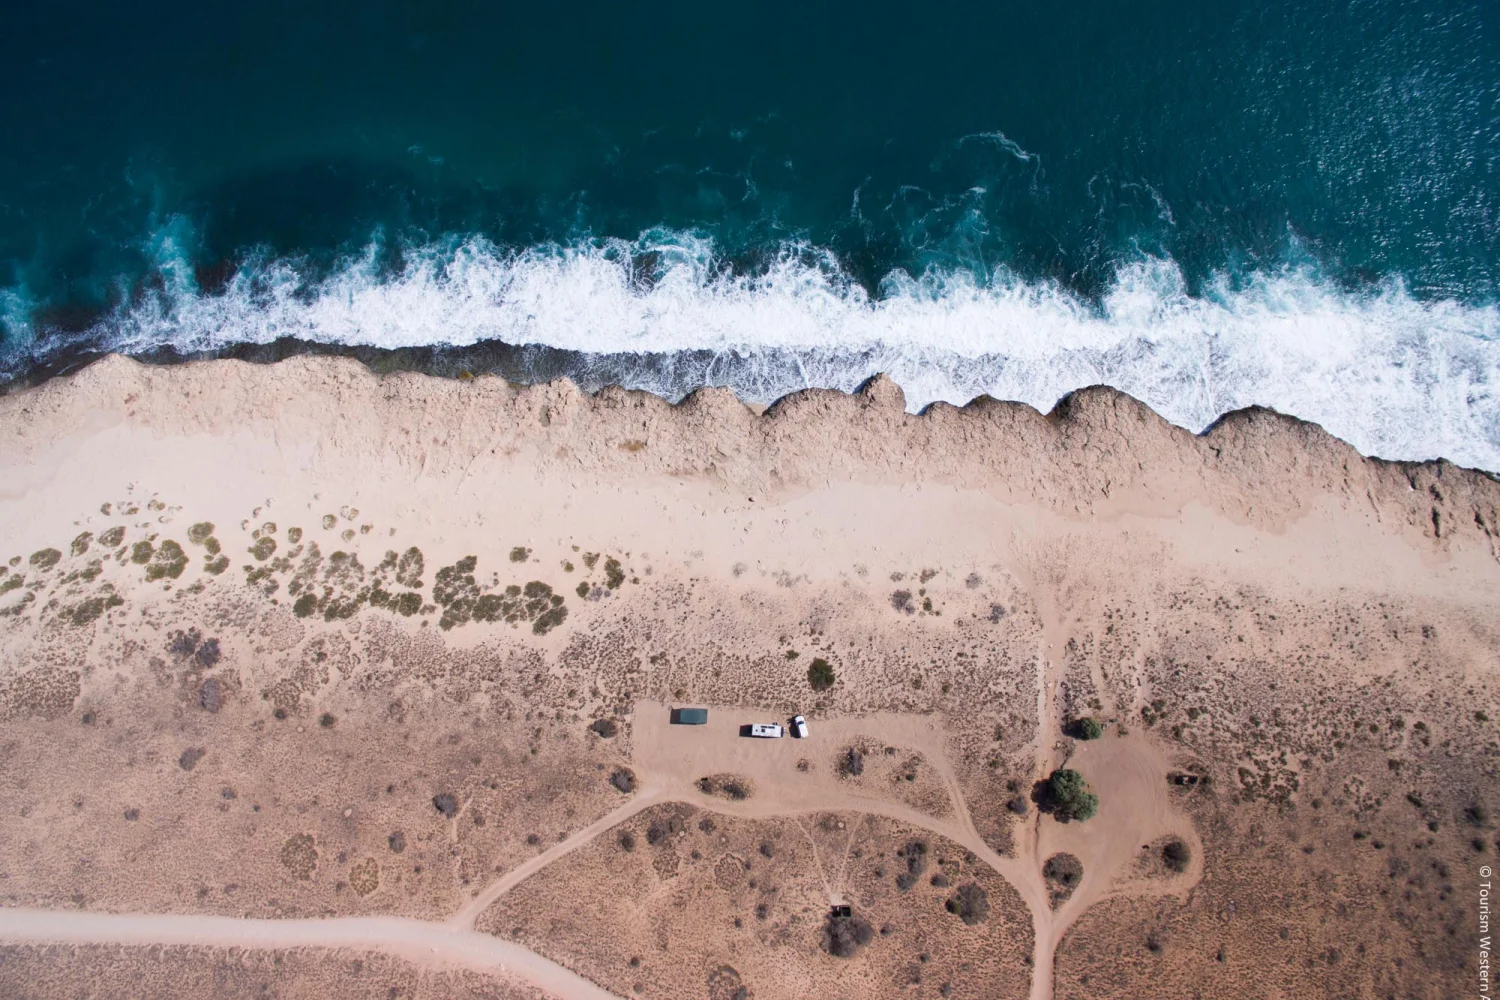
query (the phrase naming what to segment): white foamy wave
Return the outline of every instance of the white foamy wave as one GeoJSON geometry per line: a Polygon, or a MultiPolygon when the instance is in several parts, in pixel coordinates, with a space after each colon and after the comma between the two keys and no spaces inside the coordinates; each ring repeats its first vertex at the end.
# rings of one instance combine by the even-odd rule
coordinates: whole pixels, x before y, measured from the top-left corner
{"type": "Polygon", "coordinates": [[[982,284],[966,273],[891,274],[875,299],[847,279],[829,253],[790,244],[763,274],[737,277],[721,267],[708,240],[677,232],[652,232],[631,243],[602,241],[509,254],[479,239],[409,250],[405,271],[394,276],[378,267],[378,245],[325,278],[309,280],[295,261],[259,259],[242,267],[222,294],[205,295],[181,279],[112,318],[102,336],[113,350],[142,351],[167,344],[190,353],[292,337],[314,342],[393,348],[503,341],[586,353],[593,372],[676,399],[702,384],[729,385],[746,398],[767,400],[806,385],[852,389],[872,373],[884,371],[902,385],[913,410],[939,399],[961,404],[982,393],[1046,409],[1069,390],[1103,382],[1130,393],[1182,426],[1199,431],[1226,411],[1257,403],[1319,423],[1366,453],[1399,459],[1445,458],[1500,471],[1500,314],[1495,307],[1415,300],[1398,283],[1362,293],[1341,292],[1307,271],[1291,269],[1189,295],[1174,263],[1148,259],[1123,268],[1101,306],[1089,304],[1051,284],[1021,281],[1001,272],[982,284]]]}

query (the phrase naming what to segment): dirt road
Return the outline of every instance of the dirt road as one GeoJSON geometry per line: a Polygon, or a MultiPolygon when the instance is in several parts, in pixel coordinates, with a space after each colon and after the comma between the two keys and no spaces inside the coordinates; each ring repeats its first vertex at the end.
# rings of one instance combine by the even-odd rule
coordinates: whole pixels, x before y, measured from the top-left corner
{"type": "Polygon", "coordinates": [[[563,1000],[616,1000],[613,995],[573,972],[525,948],[485,934],[433,922],[393,917],[369,917],[314,919],[245,919],[215,916],[158,914],[121,914],[0,908],[0,939],[10,943],[38,943],[211,946],[250,949],[339,948],[388,953],[419,964],[463,967],[482,972],[508,972],[563,1000]]]}

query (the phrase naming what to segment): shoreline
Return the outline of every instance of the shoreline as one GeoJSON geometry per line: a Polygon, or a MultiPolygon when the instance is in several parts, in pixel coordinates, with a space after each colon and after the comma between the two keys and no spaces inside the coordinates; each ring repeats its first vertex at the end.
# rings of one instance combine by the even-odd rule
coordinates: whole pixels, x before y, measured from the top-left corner
{"type": "MultiPolygon", "coordinates": [[[[518,346],[500,341],[483,341],[472,345],[393,348],[324,343],[284,337],[268,344],[240,344],[210,351],[183,352],[168,346],[134,354],[71,347],[29,368],[22,376],[0,381],[0,398],[34,391],[54,381],[72,379],[95,366],[121,360],[153,370],[221,363],[241,363],[272,368],[301,361],[334,364],[354,362],[378,379],[402,374],[456,381],[500,379],[515,391],[565,381],[590,398],[608,390],[648,394],[671,406],[681,406],[703,389],[735,392],[724,386],[701,386],[674,398],[651,388],[627,388],[618,383],[622,371],[634,370],[633,379],[640,380],[642,371],[664,372],[683,362],[683,352],[647,354],[591,354],[537,345],[518,346]]],[[[1363,452],[1313,421],[1260,403],[1221,412],[1198,432],[1152,412],[1158,419],[1200,438],[1210,437],[1220,426],[1258,413],[1314,428],[1353,450],[1362,458],[1403,468],[1447,465],[1500,481],[1500,471],[1458,464],[1443,456],[1425,459],[1391,459],[1363,452]]],[[[965,411],[977,406],[1016,405],[1051,418],[1080,393],[1114,393],[1150,411],[1150,405],[1117,388],[1102,383],[1084,386],[1063,393],[1049,409],[981,394],[960,405],[937,400],[908,413],[918,417],[942,406],[965,411]]],[[[829,392],[856,396],[871,380],[890,377],[874,374],[848,390],[825,388],[790,388],[780,396],[763,400],[736,397],[759,414],[803,393],[829,392]]],[[[711,369],[715,351],[686,352],[711,369]]]]}

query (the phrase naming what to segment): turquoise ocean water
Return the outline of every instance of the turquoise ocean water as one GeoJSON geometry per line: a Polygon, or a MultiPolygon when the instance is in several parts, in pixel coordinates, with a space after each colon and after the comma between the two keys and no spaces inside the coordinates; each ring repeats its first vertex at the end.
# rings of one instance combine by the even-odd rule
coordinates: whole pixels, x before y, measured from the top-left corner
{"type": "Polygon", "coordinates": [[[533,4],[422,2],[206,4],[164,0],[134,4],[59,1],[8,6],[0,54],[0,381],[22,385],[118,349],[157,362],[223,354],[264,360],[307,350],[358,354],[374,366],[498,372],[523,382],[567,375],[589,388],[613,381],[675,397],[710,383],[765,401],[805,385],[851,388],[875,371],[891,372],[913,407],[989,394],[1047,407],[1073,387],[1109,382],[1196,431],[1229,409],[1261,403],[1320,423],[1370,454],[1500,468],[1500,19],[1493,4],[1465,2],[985,3],[533,4]]]}

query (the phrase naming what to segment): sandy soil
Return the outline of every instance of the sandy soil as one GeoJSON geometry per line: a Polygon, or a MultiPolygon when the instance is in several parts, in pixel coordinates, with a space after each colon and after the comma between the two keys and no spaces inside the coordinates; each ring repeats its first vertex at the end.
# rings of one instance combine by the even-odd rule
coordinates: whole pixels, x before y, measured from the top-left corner
{"type": "Polygon", "coordinates": [[[1031,918],[1019,896],[995,871],[960,846],[917,828],[876,816],[830,811],[762,821],[675,803],[651,807],[617,831],[506,894],[479,919],[478,927],[560,959],[620,996],[731,996],[742,987],[755,996],[876,997],[923,986],[920,992],[959,997],[1026,997],[1030,992],[1031,918]],[[831,902],[847,902],[874,933],[854,958],[827,953],[823,934],[831,902]],[[969,925],[944,907],[961,885],[979,886],[988,909],[985,919],[969,925]],[[898,885],[897,878],[914,873],[910,885],[898,885]]]}
{"type": "Polygon", "coordinates": [[[351,1000],[355,998],[383,998],[387,1000],[540,1000],[548,995],[492,968],[480,973],[405,962],[380,953],[320,949],[268,950],[175,946],[50,945],[0,945],[0,994],[15,1000],[47,1000],[62,996],[78,1000],[117,1000],[124,997],[148,997],[152,1000],[201,1000],[207,996],[224,1000],[351,1000]]]}
{"type": "MultiPolygon", "coordinates": [[[[45,935],[0,920],[0,941],[76,943],[48,996],[178,954],[141,945],[260,948],[207,966],[296,954],[276,980],[295,995],[340,962],[287,948],[350,949],[432,995],[460,995],[504,964],[496,989],[762,997],[831,992],[1060,996],[1189,995],[1208,984],[1264,996],[1451,996],[1473,976],[1467,891],[1495,844],[1500,483],[1444,463],[1398,465],[1366,460],[1316,428],[1258,410],[1230,416],[1196,438],[1111,390],[1078,392],[1049,415],[991,401],[906,415],[898,388],[878,379],[857,395],[805,392],[759,414],[712,390],[672,407],[647,395],[371,374],[350,360],[300,359],[265,368],[228,361],[159,370],[112,358],[67,379],[0,399],[0,541],[0,903],[48,912],[45,935]],[[1100,797],[1093,819],[1064,823],[1039,811],[1034,785],[1066,764],[1100,797]],[[901,927],[840,959],[825,952],[821,927],[835,902],[901,927]],[[932,886],[938,854],[988,894],[989,919],[969,925],[943,908],[955,886],[932,886]],[[748,741],[738,726],[807,714],[809,740],[748,741]],[[932,851],[921,885],[895,886],[897,851],[918,838],[932,851]],[[149,915],[216,915],[217,936],[185,941],[149,915]],[[668,705],[709,705],[708,727],[669,726],[668,705]],[[443,937],[443,955],[402,945],[396,926],[443,937]],[[1044,866],[1061,854],[1082,868],[1063,894],[1044,866]],[[743,856],[768,871],[753,889],[723,859],[743,856]],[[1084,716],[1100,722],[1101,739],[1077,739],[1084,716]]],[[[45,948],[16,944],[8,968],[27,968],[45,948]]]]}

